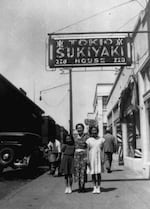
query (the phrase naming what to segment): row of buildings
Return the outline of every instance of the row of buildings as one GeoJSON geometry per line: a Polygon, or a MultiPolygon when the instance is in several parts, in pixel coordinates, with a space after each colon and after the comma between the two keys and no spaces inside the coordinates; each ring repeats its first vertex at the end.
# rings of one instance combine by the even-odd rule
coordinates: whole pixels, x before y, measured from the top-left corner
{"type": "Polygon", "coordinates": [[[148,2],[145,10],[141,12],[140,16],[136,25],[132,33],[128,33],[127,35],[130,36],[132,44],[132,65],[129,67],[125,66],[121,67],[114,83],[112,84],[97,84],[95,94],[93,105],[93,113],[88,113],[88,118],[93,119],[98,123],[101,135],[103,135],[106,126],[111,127],[113,134],[117,137],[118,145],[119,163],[129,167],[134,170],[140,172],[144,176],[142,177],[150,178],[150,2],[148,2]]]}

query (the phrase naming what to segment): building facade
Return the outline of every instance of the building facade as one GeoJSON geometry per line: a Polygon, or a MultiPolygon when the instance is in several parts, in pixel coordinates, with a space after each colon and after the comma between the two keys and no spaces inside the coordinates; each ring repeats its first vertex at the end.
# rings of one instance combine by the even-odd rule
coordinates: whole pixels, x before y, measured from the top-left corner
{"type": "Polygon", "coordinates": [[[97,84],[96,87],[94,99],[93,104],[93,113],[88,113],[88,119],[90,119],[93,124],[95,120],[95,124],[98,125],[99,129],[99,135],[102,137],[104,134],[105,130],[107,126],[107,100],[110,92],[113,85],[113,83],[100,83],[102,84],[97,84]]]}
{"type": "Polygon", "coordinates": [[[150,178],[150,3],[148,3],[146,9],[141,12],[140,16],[133,32],[130,36],[132,44],[132,57],[133,61],[131,67],[121,67],[118,75],[108,98],[107,108],[108,112],[107,114],[108,126],[112,128],[113,134],[117,137],[118,143],[119,163],[123,163],[127,166],[136,171],[140,171],[145,178],[150,178]]]}

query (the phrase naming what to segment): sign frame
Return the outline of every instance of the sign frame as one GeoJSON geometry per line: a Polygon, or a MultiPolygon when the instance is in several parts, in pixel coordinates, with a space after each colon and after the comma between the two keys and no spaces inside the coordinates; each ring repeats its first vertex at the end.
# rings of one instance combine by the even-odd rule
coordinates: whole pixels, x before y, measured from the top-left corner
{"type": "Polygon", "coordinates": [[[104,33],[102,37],[100,35],[95,37],[94,35],[89,34],[89,38],[86,33],[84,34],[80,33],[74,34],[47,34],[49,35],[48,44],[48,66],[51,68],[71,68],[75,67],[76,68],[81,67],[79,68],[88,67],[96,67],[113,66],[111,67],[120,66],[131,66],[132,62],[132,48],[131,39],[128,33],[128,36],[119,35],[119,37],[116,35],[112,37],[111,36],[104,33]],[[71,49],[78,57],[74,56],[72,60],[71,58],[70,60],[70,64],[69,61],[68,63],[69,57],[67,61],[66,56],[71,56],[71,49]],[[109,52],[112,56],[112,54],[116,54],[122,53],[122,57],[109,56],[109,52]],[[102,56],[96,57],[89,57],[95,53],[95,55],[96,55],[100,54],[100,50],[102,56]],[[110,61],[109,63],[109,59],[116,60],[118,61],[110,61]],[[74,59],[76,62],[79,61],[79,63],[76,63],[72,61],[74,59]],[[84,57],[80,57],[78,56],[84,55],[84,57]],[[56,52],[56,47],[57,49],[57,53],[56,52]],[[56,60],[56,55],[57,55],[57,59],[56,60]],[[112,44],[116,43],[116,45],[112,44]],[[66,53],[70,53],[69,55],[66,53]],[[85,35],[86,34],[86,36],[82,36],[85,35]],[[97,44],[98,46],[95,45],[97,44]]]}

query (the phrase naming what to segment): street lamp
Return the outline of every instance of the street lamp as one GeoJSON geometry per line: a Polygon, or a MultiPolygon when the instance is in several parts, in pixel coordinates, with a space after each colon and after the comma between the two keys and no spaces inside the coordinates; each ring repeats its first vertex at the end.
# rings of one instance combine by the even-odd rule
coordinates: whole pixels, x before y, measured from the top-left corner
{"type": "Polygon", "coordinates": [[[43,92],[47,92],[47,91],[55,89],[61,87],[68,85],[70,83],[65,83],[60,85],[59,85],[49,88],[41,90],[40,91],[40,95],[39,99],[41,102],[42,98],[42,94],[43,92]]]}
{"type": "Polygon", "coordinates": [[[68,85],[69,85],[69,89],[70,95],[69,93],[70,97],[69,95],[70,110],[70,118],[69,122],[70,132],[71,136],[73,133],[73,111],[72,96],[72,69],[66,69],[69,70],[69,83],[66,83],[49,88],[45,89],[44,89],[40,91],[40,95],[39,99],[41,102],[42,98],[42,94],[43,92],[47,92],[47,91],[55,89],[61,87],[68,85]]]}

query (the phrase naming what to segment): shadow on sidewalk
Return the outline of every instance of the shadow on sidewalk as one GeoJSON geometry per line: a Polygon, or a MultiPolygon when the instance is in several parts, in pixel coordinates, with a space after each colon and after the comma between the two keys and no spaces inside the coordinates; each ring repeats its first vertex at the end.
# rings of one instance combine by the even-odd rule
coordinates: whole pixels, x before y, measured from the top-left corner
{"type": "Polygon", "coordinates": [[[41,167],[37,167],[39,168],[34,169],[34,173],[33,170],[25,169],[18,169],[14,170],[14,169],[7,170],[2,173],[0,177],[0,182],[3,181],[10,181],[21,180],[25,180],[32,179],[30,180],[37,178],[42,175],[47,171],[47,168],[43,167],[43,168],[41,167]]]}
{"type": "MultiPolygon", "coordinates": [[[[101,187],[101,192],[110,192],[117,189],[118,188],[111,187],[113,188],[107,188],[101,187]]],[[[93,188],[91,187],[86,187],[84,191],[85,192],[80,192],[83,193],[89,193],[90,191],[90,194],[93,190],[93,188]]],[[[78,189],[76,189],[71,192],[75,193],[73,192],[78,192],[78,189]]],[[[80,193],[79,192],[79,194],[80,194],[80,193]]]]}
{"type": "Polygon", "coordinates": [[[75,192],[79,193],[79,194],[82,193],[85,193],[92,192],[93,188],[91,187],[86,187],[84,191],[85,192],[80,192],[80,193],[78,191],[78,189],[73,190],[72,192],[74,193],[75,192]]]}
{"type": "Polygon", "coordinates": [[[125,171],[123,169],[113,169],[112,172],[114,172],[125,171]]]}
{"type": "Polygon", "coordinates": [[[138,179],[132,178],[128,179],[130,178],[126,179],[128,178],[124,179],[102,179],[102,182],[109,182],[122,181],[150,181],[149,179],[140,178],[138,179]]]}
{"type": "Polygon", "coordinates": [[[105,188],[101,187],[101,192],[110,192],[116,190],[118,188],[113,187],[109,188],[105,188]]]}

